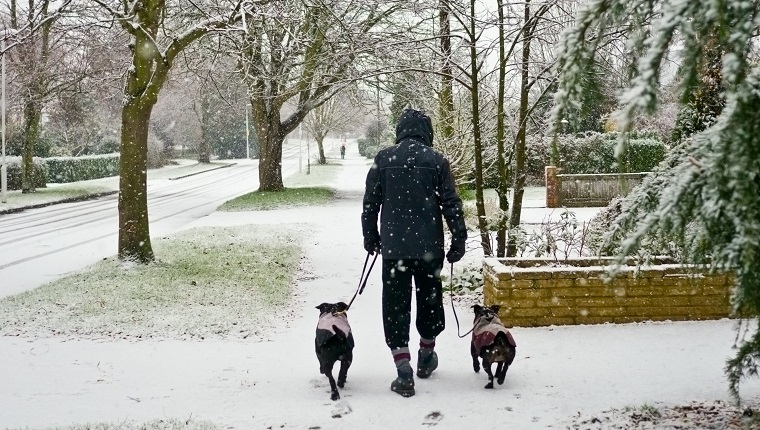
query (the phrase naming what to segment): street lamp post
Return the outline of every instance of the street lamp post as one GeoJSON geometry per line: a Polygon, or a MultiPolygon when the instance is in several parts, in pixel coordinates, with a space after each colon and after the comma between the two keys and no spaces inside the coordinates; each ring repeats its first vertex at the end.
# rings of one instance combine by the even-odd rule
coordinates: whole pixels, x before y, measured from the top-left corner
{"type": "Polygon", "coordinates": [[[1,71],[2,76],[0,85],[2,86],[2,95],[0,104],[1,116],[0,132],[2,135],[2,158],[0,168],[0,203],[7,203],[7,174],[6,151],[6,81],[5,60],[6,38],[15,34],[15,30],[10,29],[3,32],[0,36],[0,60],[2,72],[1,71]]]}
{"type": "Polygon", "coordinates": [[[298,135],[299,147],[299,165],[298,172],[301,173],[302,171],[302,124],[299,123],[298,135]]]}
{"type": "Polygon", "coordinates": [[[246,101],[245,108],[245,113],[246,135],[246,156],[250,161],[250,132],[249,127],[248,108],[248,104],[246,101]]]}

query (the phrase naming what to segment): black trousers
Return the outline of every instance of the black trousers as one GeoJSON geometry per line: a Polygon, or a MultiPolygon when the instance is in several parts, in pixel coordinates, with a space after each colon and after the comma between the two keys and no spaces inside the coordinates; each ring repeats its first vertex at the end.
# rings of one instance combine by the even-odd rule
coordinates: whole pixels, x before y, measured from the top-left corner
{"type": "Polygon", "coordinates": [[[412,283],[413,279],[416,295],[416,328],[421,337],[427,339],[433,339],[445,329],[445,320],[442,296],[442,286],[440,275],[443,265],[443,259],[435,259],[431,261],[420,259],[408,259],[402,260],[384,259],[382,271],[383,288],[382,293],[382,301],[383,323],[386,343],[391,350],[408,346],[411,317],[412,283]]]}

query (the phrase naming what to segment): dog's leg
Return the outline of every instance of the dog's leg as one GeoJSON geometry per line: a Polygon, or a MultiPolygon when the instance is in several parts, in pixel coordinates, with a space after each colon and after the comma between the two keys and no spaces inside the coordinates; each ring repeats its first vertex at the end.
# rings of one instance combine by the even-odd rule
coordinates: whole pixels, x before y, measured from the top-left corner
{"type": "Polygon", "coordinates": [[[497,370],[497,381],[499,384],[503,384],[509,367],[512,363],[515,357],[516,352],[514,347],[508,347],[506,351],[504,365],[500,372],[497,370]]]}
{"type": "Polygon", "coordinates": [[[487,389],[491,389],[494,387],[493,382],[494,377],[492,373],[491,366],[493,364],[485,359],[483,359],[483,367],[488,376],[489,380],[488,384],[483,387],[487,389]]]}
{"type": "Polygon", "coordinates": [[[343,388],[345,384],[347,377],[347,373],[350,366],[352,362],[352,352],[348,352],[341,361],[340,371],[339,372],[337,384],[338,387],[343,388]]]}
{"type": "Polygon", "coordinates": [[[319,364],[319,368],[320,374],[324,374],[324,369],[325,365],[324,360],[319,350],[317,350],[316,355],[318,359],[319,364]]]}
{"type": "Polygon", "coordinates": [[[497,366],[496,375],[497,381],[499,385],[502,385],[505,379],[507,368],[508,370],[508,366],[507,364],[503,362],[499,362],[497,366]]]}
{"type": "Polygon", "coordinates": [[[478,354],[475,348],[475,344],[471,342],[471,354],[473,362],[473,369],[477,374],[480,370],[480,366],[478,354]]]}
{"type": "Polygon", "coordinates": [[[334,363],[330,363],[324,367],[324,373],[328,378],[330,384],[331,392],[331,400],[338,400],[340,397],[336,383],[332,373],[334,363]]]}

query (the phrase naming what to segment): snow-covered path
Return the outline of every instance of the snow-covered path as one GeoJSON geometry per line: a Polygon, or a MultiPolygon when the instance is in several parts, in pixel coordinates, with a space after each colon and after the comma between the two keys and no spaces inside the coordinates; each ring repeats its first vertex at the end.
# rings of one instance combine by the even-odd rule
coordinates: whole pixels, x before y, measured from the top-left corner
{"type": "MultiPolygon", "coordinates": [[[[441,364],[430,380],[417,380],[417,395],[407,400],[388,390],[396,371],[383,340],[380,313],[380,269],[376,264],[364,294],[358,297],[348,314],[357,343],[346,387],[339,402],[330,401],[327,380],[320,374],[312,346],[318,313],[314,307],[324,301],[348,301],[356,289],[364,260],[359,219],[364,176],[369,165],[351,145],[336,185],[341,191],[341,199],[329,206],[263,212],[215,213],[188,226],[247,224],[292,225],[302,231],[307,252],[292,309],[270,309],[277,318],[285,319],[282,329],[265,342],[214,341],[105,341],[70,339],[40,339],[0,338],[0,427],[40,427],[99,421],[120,422],[170,418],[210,420],[227,429],[412,429],[435,425],[442,429],[485,428],[537,429],[562,429],[573,416],[592,414],[613,407],[684,403],[694,400],[728,399],[723,369],[735,336],[733,321],[661,323],[512,329],[519,351],[504,385],[485,391],[486,375],[472,372],[468,338],[459,340],[450,304],[446,299],[447,329],[436,342],[441,364]]],[[[760,382],[753,380],[742,386],[746,398],[760,397],[760,382]]],[[[467,309],[457,308],[464,333],[472,317],[467,309]]],[[[412,330],[412,351],[419,337],[412,330]]]]}

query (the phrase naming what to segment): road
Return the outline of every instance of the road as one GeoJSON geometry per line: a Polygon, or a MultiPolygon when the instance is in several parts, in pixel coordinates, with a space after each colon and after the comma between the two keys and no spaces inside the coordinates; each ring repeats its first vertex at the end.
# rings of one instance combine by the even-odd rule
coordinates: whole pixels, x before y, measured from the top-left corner
{"type": "MultiPolygon", "coordinates": [[[[118,227],[117,194],[92,200],[73,203],[62,203],[12,214],[0,215],[0,298],[29,290],[116,254],[118,242],[118,227]]],[[[240,160],[234,165],[179,179],[157,179],[148,181],[148,204],[151,237],[156,238],[170,233],[196,219],[206,216],[227,200],[258,189],[258,160],[240,160]]],[[[283,178],[298,171],[299,153],[297,141],[283,145],[283,178]]]]}

